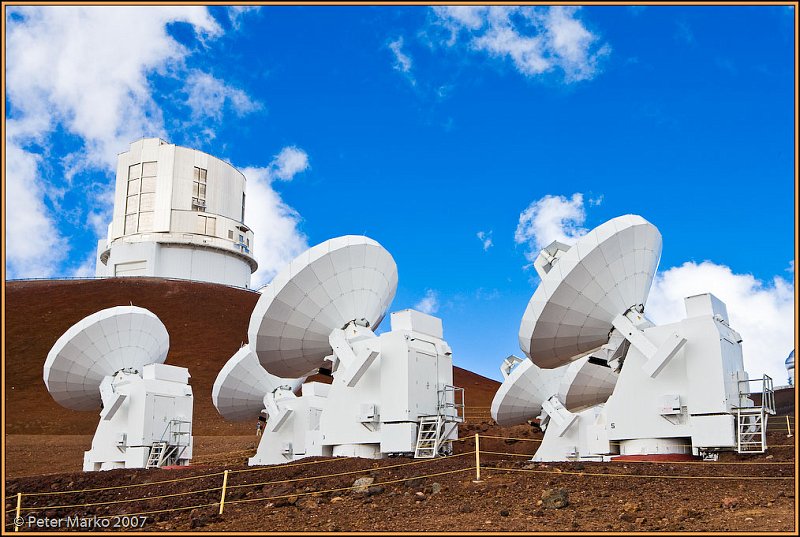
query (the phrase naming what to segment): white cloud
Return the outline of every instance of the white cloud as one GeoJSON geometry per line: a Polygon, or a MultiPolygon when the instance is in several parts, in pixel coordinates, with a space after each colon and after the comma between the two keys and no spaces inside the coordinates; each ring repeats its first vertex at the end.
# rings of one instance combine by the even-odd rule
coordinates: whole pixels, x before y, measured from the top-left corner
{"type": "Polygon", "coordinates": [[[588,201],[589,205],[592,206],[597,206],[601,205],[604,200],[604,195],[600,194],[602,195],[600,195],[596,197],[590,197],[588,201]]]}
{"type": "MultiPolygon", "coordinates": [[[[63,187],[48,181],[45,165],[55,162],[48,153],[52,134],[59,130],[80,143],[80,147],[72,155],[59,155],[67,185],[81,170],[96,169],[111,175],[116,166],[116,156],[132,141],[145,135],[166,137],[162,110],[156,102],[149,77],[156,74],[172,77],[176,80],[195,80],[194,93],[199,100],[203,88],[216,88],[234,107],[243,110],[247,103],[243,94],[212,78],[198,78],[202,73],[188,69],[185,62],[192,52],[171,37],[166,28],[172,23],[187,23],[202,46],[223,31],[204,6],[38,6],[9,8],[7,17],[6,72],[9,127],[6,135],[8,196],[14,202],[7,205],[6,219],[9,224],[7,264],[9,274],[16,277],[51,276],[57,273],[67,250],[66,232],[59,230],[60,215],[50,210],[46,201],[56,202],[63,187]],[[14,232],[15,227],[24,226],[24,233],[14,232]]],[[[100,188],[100,195],[86,202],[90,212],[103,212],[104,193],[100,188]]]]}
{"type": "Polygon", "coordinates": [[[593,78],[598,73],[600,60],[609,54],[611,50],[609,44],[601,44],[599,37],[588,30],[577,16],[578,8],[565,6],[544,7],[538,6],[439,6],[433,8],[436,23],[447,29],[451,35],[445,44],[452,46],[457,44],[460,36],[464,35],[468,45],[472,50],[485,52],[493,57],[510,59],[521,74],[532,77],[559,70],[563,73],[564,81],[570,83],[593,78]]]}
{"type": "Polygon", "coordinates": [[[161,114],[152,96],[147,74],[180,68],[189,51],[167,34],[167,25],[176,22],[188,22],[200,38],[216,37],[222,30],[204,7],[57,6],[20,8],[14,11],[23,17],[9,24],[8,39],[7,89],[12,105],[18,114],[26,118],[47,118],[40,125],[52,130],[59,122],[70,132],[81,137],[86,145],[84,157],[94,166],[114,167],[118,151],[145,133],[159,135],[163,129],[161,114]]]}
{"type": "Polygon", "coordinates": [[[275,178],[285,181],[291,181],[295,175],[307,170],[310,167],[307,153],[301,149],[294,146],[289,146],[282,149],[269,165],[270,169],[270,174],[275,178]]]}
{"type": "Polygon", "coordinates": [[[242,19],[249,15],[260,13],[260,6],[228,6],[227,13],[232,26],[236,31],[242,26],[242,19]]]}
{"type": "Polygon", "coordinates": [[[390,41],[389,47],[394,54],[395,60],[394,68],[400,72],[408,74],[411,70],[413,64],[411,58],[405,53],[402,50],[404,41],[402,36],[391,42],[390,41]]]}
{"type": "Polygon", "coordinates": [[[7,119],[6,168],[5,232],[6,240],[6,264],[8,278],[32,277],[49,277],[68,252],[67,242],[58,231],[45,203],[43,188],[38,178],[39,156],[22,149],[16,139],[17,121],[7,119]]]}
{"type": "Polygon", "coordinates": [[[586,214],[584,209],[583,194],[577,192],[569,199],[563,196],[546,195],[530,204],[519,216],[519,221],[515,234],[515,243],[528,245],[529,249],[525,254],[527,259],[532,262],[538,255],[539,251],[555,240],[568,244],[574,243],[577,239],[586,234],[588,230],[580,226],[585,222],[586,214]]]}
{"type": "Polygon", "coordinates": [[[752,378],[759,377],[764,373],[770,374],[776,385],[786,385],[786,374],[783,363],[787,355],[794,347],[794,284],[776,276],[771,283],[766,283],[749,274],[736,274],[727,266],[705,261],[699,264],[688,262],[657,274],[646,307],[646,314],[654,323],[661,324],[679,321],[685,317],[683,298],[709,291],[726,304],[729,316],[730,326],[741,334],[745,367],[752,378]]]}
{"type": "Polygon", "coordinates": [[[258,289],[267,283],[289,262],[308,248],[307,238],[298,228],[301,218],[298,212],[283,201],[279,193],[274,190],[273,182],[278,179],[286,181],[292,180],[296,174],[308,169],[308,156],[302,149],[292,146],[283,149],[267,167],[252,167],[240,169],[247,179],[247,204],[245,220],[254,232],[254,244],[253,253],[259,265],[251,280],[251,288],[258,289]]]}
{"type": "Polygon", "coordinates": [[[193,119],[211,118],[218,121],[222,120],[224,105],[228,104],[238,116],[260,109],[262,105],[252,100],[244,91],[228,86],[222,81],[207,73],[194,69],[187,78],[185,89],[188,95],[186,103],[190,108],[193,119]]]}
{"type": "Polygon", "coordinates": [[[80,265],[71,270],[70,275],[71,277],[80,278],[89,278],[95,276],[96,262],[96,252],[91,252],[80,265]]]}
{"type": "Polygon", "coordinates": [[[485,21],[489,8],[485,6],[438,6],[432,8],[442,24],[443,23],[456,33],[461,27],[473,30],[477,30],[485,25],[485,21]]]}
{"type": "Polygon", "coordinates": [[[439,308],[439,304],[438,293],[432,289],[428,289],[424,297],[412,307],[414,309],[427,314],[433,314],[437,312],[439,308]]]}
{"type": "Polygon", "coordinates": [[[477,238],[481,241],[484,251],[488,251],[489,248],[493,246],[492,232],[491,230],[488,232],[480,231],[476,234],[477,238]]]}

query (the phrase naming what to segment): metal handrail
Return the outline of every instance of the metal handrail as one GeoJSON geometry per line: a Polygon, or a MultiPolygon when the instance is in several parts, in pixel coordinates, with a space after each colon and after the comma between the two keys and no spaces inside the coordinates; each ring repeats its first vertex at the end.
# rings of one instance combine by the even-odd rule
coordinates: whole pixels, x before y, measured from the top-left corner
{"type": "Polygon", "coordinates": [[[737,408],[754,410],[759,407],[748,407],[743,404],[743,399],[747,399],[753,392],[749,388],[750,383],[758,382],[761,383],[761,408],[770,415],[776,415],[775,398],[772,378],[765,373],[761,378],[738,380],[739,392],[739,406],[737,408]],[[744,389],[741,387],[744,383],[744,389]]]}
{"type": "Polygon", "coordinates": [[[446,410],[451,408],[455,410],[455,416],[452,416],[457,421],[462,423],[465,419],[465,397],[464,388],[451,385],[445,385],[439,392],[439,397],[438,410],[439,414],[446,418],[451,417],[446,414],[446,410]],[[460,403],[456,402],[456,393],[460,393],[460,403]],[[449,401],[448,394],[452,392],[452,402],[449,401]]]}

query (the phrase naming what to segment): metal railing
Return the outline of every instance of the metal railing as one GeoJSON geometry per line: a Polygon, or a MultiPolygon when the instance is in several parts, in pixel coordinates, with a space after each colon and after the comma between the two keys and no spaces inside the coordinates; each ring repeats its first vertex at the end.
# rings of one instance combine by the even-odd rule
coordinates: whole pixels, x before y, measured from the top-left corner
{"type": "Polygon", "coordinates": [[[446,419],[452,419],[457,422],[462,423],[465,419],[465,395],[464,388],[451,385],[446,385],[438,391],[439,398],[438,407],[438,413],[446,419]],[[452,408],[454,412],[448,412],[452,408]]]}
{"type": "Polygon", "coordinates": [[[767,413],[771,415],[776,415],[775,397],[773,385],[773,379],[765,373],[762,378],[747,379],[738,381],[739,400],[739,404],[737,408],[754,408],[748,407],[745,403],[745,399],[749,399],[750,395],[758,392],[754,392],[750,389],[751,383],[761,383],[761,408],[767,413]]]}

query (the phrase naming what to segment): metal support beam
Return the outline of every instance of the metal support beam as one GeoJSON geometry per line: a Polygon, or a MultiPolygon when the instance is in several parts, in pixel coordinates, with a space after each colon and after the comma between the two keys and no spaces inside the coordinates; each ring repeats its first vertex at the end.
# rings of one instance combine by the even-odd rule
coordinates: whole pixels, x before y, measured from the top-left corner
{"type": "Polygon", "coordinates": [[[620,333],[638,350],[646,357],[647,362],[641,367],[651,378],[655,378],[686,343],[687,339],[677,332],[673,332],[664,343],[658,346],[648,339],[643,330],[636,326],[627,316],[621,314],[616,316],[612,322],[615,329],[620,333]]]}

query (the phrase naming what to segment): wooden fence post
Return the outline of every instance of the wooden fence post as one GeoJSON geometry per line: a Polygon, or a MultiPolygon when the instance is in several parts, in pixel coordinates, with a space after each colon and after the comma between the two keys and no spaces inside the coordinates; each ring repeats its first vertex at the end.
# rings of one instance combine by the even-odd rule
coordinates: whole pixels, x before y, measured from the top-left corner
{"type": "Polygon", "coordinates": [[[17,500],[15,516],[14,525],[14,530],[15,532],[19,531],[20,524],[17,523],[20,519],[22,497],[22,493],[17,493],[17,500]]]}
{"type": "Polygon", "coordinates": [[[225,469],[224,475],[220,501],[219,512],[220,515],[223,514],[225,501],[228,476],[229,471],[225,469]]]}
{"type": "Polygon", "coordinates": [[[477,432],[475,435],[475,450],[476,472],[476,478],[474,482],[481,482],[480,469],[480,452],[479,439],[479,435],[477,432]]]}

